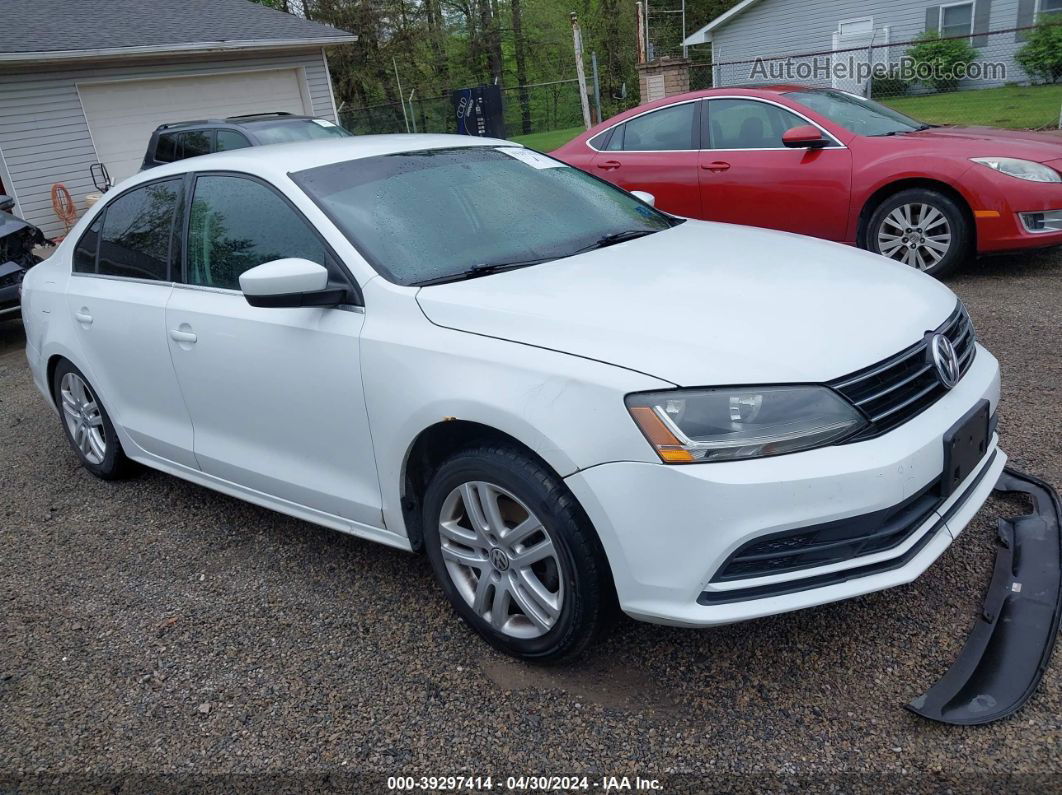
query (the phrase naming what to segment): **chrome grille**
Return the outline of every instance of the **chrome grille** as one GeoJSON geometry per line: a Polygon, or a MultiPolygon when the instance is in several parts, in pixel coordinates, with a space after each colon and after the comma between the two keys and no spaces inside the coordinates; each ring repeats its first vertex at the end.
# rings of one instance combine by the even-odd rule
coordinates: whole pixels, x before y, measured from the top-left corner
{"type": "MultiPolygon", "coordinates": [[[[855,405],[868,418],[869,426],[846,442],[858,441],[880,435],[906,422],[929,407],[947,392],[939,377],[928,351],[930,333],[923,340],[888,359],[828,384],[855,405]]],[[[955,348],[960,367],[960,378],[966,373],[973,361],[976,349],[973,325],[964,307],[960,302],[948,320],[932,333],[942,332],[955,348]]]]}

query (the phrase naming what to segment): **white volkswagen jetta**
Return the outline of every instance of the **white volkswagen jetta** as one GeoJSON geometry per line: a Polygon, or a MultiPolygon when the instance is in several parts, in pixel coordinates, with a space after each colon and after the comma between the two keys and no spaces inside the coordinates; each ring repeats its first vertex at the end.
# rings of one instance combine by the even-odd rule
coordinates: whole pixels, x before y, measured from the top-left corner
{"type": "Polygon", "coordinates": [[[1000,382],[997,361],[977,343],[967,313],[945,286],[894,261],[839,245],[782,233],[674,218],[581,171],[504,141],[445,136],[385,136],[239,150],[160,166],[126,181],[88,212],[51,258],[27,274],[22,303],[31,369],[86,469],[103,478],[118,477],[131,460],[305,520],[408,550],[424,550],[455,611],[494,646],[527,659],[552,660],[575,654],[606,628],[615,605],[638,619],[688,626],[714,625],[825,603],[911,581],[937,558],[983,504],[1005,463],[993,427],[1000,382]]]}

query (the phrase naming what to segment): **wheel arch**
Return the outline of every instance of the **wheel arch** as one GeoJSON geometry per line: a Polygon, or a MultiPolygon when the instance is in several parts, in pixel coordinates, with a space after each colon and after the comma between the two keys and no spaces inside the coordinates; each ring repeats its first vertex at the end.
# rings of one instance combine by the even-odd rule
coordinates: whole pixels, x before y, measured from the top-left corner
{"type": "Polygon", "coordinates": [[[409,446],[403,461],[400,486],[402,516],[410,543],[414,550],[421,550],[423,543],[423,527],[421,519],[424,494],[433,472],[451,455],[457,451],[481,444],[501,444],[515,448],[555,474],[560,481],[564,477],[542,456],[529,445],[510,434],[490,425],[475,421],[453,418],[440,421],[421,430],[409,446]]]}
{"type": "Polygon", "coordinates": [[[77,368],[77,365],[70,357],[61,353],[53,353],[48,356],[45,371],[47,390],[54,404],[56,401],[55,386],[54,382],[55,378],[55,374],[60,362],[66,361],[77,368]]]}
{"type": "Polygon", "coordinates": [[[971,231],[971,236],[976,247],[977,228],[973,211],[967,198],[951,184],[931,177],[918,176],[893,180],[879,187],[864,201],[857,220],[856,243],[859,248],[867,248],[867,234],[869,221],[877,207],[891,196],[904,190],[921,188],[940,192],[955,201],[963,213],[971,231]]]}

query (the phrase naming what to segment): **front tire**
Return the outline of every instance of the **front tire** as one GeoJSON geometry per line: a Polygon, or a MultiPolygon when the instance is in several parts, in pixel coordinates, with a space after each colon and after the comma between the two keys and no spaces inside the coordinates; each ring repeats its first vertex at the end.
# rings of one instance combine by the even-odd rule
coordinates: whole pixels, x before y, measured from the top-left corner
{"type": "Polygon", "coordinates": [[[575,657],[610,628],[616,602],[608,564],[592,526],[573,496],[554,473],[519,450],[505,446],[481,446],[454,454],[437,469],[427,489],[422,512],[426,550],[436,577],[458,615],[494,647],[510,655],[533,662],[555,662],[575,657]]]}
{"type": "Polygon", "coordinates": [[[53,377],[53,392],[66,437],[85,468],[100,479],[109,480],[125,477],[131,472],[132,464],[125,455],[106,409],[82,372],[67,360],[62,360],[56,367],[53,377]]]}
{"type": "Polygon", "coordinates": [[[938,278],[954,271],[970,257],[973,247],[973,230],[961,207],[950,197],[937,191],[928,189],[909,189],[897,193],[885,199],[872,213],[866,232],[866,247],[870,250],[901,262],[938,278]]]}

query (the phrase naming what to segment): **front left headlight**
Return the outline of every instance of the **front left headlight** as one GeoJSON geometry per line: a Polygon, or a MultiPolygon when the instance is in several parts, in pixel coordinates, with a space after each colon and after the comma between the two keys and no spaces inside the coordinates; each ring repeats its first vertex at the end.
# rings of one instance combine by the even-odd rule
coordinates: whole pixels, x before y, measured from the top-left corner
{"type": "Polygon", "coordinates": [[[830,389],[819,386],[768,386],[732,388],[686,389],[631,394],[625,399],[629,412],[664,463],[688,463],[755,458],[784,454],[826,445],[839,441],[865,426],[866,420],[855,408],[830,389]]]}
{"type": "Polygon", "coordinates": [[[1062,176],[1053,169],[1047,166],[1033,161],[1004,157],[978,157],[971,160],[1007,175],[1028,181],[1047,183],[1057,183],[1062,182],[1062,176]]]}

